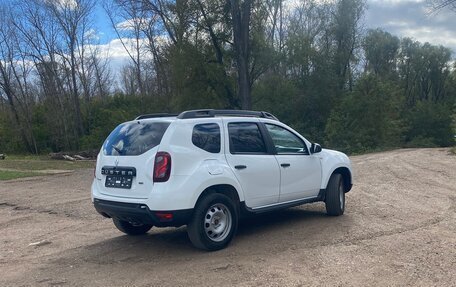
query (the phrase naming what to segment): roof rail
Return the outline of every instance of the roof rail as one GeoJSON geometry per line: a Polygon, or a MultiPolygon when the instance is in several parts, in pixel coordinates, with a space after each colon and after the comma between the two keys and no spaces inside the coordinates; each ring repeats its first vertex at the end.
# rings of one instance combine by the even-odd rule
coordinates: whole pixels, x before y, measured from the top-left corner
{"type": "Polygon", "coordinates": [[[278,121],[278,118],[272,114],[267,112],[261,111],[237,110],[224,110],[206,109],[201,110],[195,110],[187,111],[180,113],[176,118],[180,119],[203,118],[221,116],[229,116],[250,117],[256,117],[272,119],[278,121]]]}
{"type": "Polygon", "coordinates": [[[166,113],[156,113],[152,114],[147,114],[141,115],[135,118],[135,120],[147,119],[154,118],[170,117],[174,117],[178,116],[178,114],[166,113]]]}

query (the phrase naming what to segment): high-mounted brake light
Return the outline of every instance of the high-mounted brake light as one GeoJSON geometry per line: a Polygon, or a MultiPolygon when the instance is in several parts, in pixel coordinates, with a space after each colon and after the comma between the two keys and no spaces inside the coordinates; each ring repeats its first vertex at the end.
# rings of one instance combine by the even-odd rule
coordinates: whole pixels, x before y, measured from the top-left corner
{"type": "Polygon", "coordinates": [[[153,174],[153,181],[156,182],[165,182],[169,179],[171,170],[171,157],[169,153],[165,152],[158,152],[155,157],[154,169],[153,174]]]}

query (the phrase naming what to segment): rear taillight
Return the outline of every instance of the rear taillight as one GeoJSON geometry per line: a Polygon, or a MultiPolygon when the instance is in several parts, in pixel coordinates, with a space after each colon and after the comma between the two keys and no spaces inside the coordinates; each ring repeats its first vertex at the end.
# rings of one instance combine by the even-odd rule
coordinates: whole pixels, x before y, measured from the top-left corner
{"type": "Polygon", "coordinates": [[[171,157],[169,153],[163,152],[158,152],[155,157],[154,169],[153,174],[153,181],[156,182],[165,182],[169,179],[171,170],[171,157]]]}

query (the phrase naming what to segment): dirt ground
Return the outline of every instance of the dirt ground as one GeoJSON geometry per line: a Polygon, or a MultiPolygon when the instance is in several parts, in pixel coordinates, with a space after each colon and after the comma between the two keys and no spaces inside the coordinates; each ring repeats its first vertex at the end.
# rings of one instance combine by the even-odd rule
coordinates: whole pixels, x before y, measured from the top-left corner
{"type": "Polygon", "coordinates": [[[145,236],[129,237],[117,231],[110,220],[97,215],[91,203],[89,191],[93,170],[78,170],[71,174],[47,176],[26,180],[0,182],[0,286],[317,286],[456,286],[456,156],[450,155],[448,149],[408,149],[352,157],[356,175],[354,188],[347,195],[346,213],[340,217],[326,217],[323,203],[307,205],[251,218],[242,222],[236,237],[227,249],[210,253],[194,249],[188,239],[185,227],[161,229],[154,228],[145,236]]]}

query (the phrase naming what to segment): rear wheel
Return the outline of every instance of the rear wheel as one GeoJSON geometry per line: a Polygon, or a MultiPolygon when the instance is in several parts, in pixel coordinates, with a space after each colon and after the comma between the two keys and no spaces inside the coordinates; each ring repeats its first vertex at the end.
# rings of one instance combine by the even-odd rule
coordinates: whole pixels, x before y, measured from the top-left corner
{"type": "Polygon", "coordinates": [[[148,232],[152,227],[152,225],[142,224],[133,224],[126,221],[121,220],[113,218],[113,222],[114,224],[120,231],[129,235],[142,235],[148,232]]]}
{"type": "Polygon", "coordinates": [[[195,208],[194,214],[190,222],[187,227],[189,237],[194,246],[201,249],[213,251],[225,248],[231,241],[237,229],[238,221],[238,214],[236,206],[232,199],[222,194],[214,193],[206,196],[200,200],[195,208]]]}
{"type": "Polygon", "coordinates": [[[333,216],[338,216],[344,214],[345,204],[345,192],[343,178],[340,174],[332,174],[327,186],[326,193],[326,198],[325,202],[326,206],[327,214],[333,216]]]}

